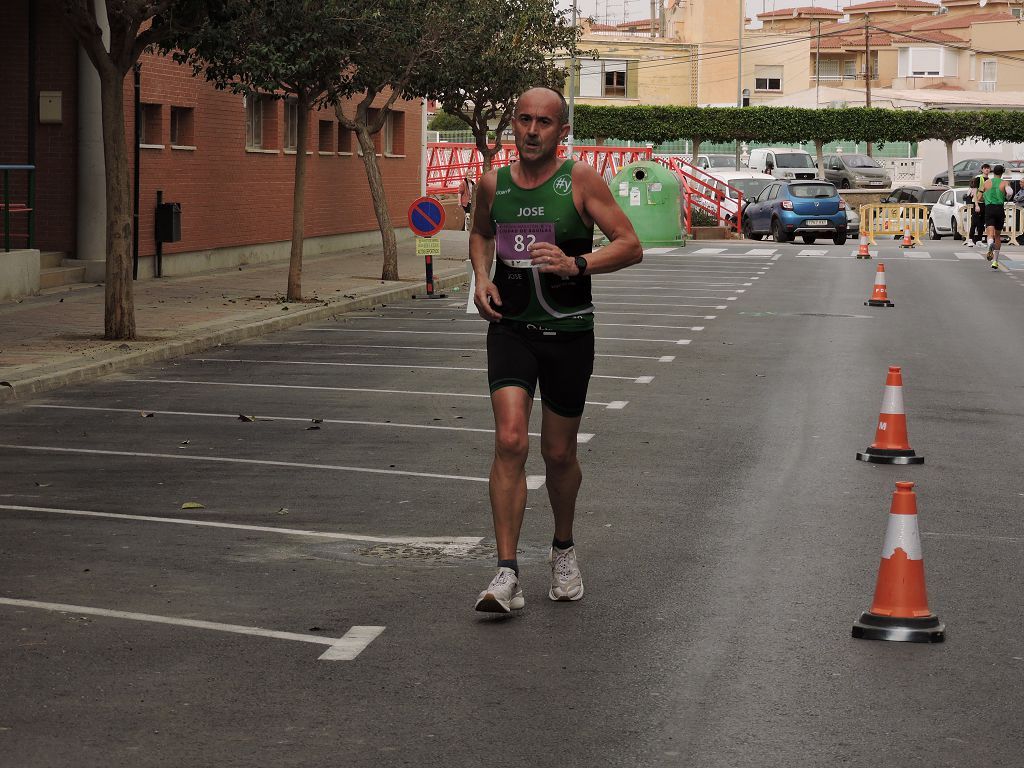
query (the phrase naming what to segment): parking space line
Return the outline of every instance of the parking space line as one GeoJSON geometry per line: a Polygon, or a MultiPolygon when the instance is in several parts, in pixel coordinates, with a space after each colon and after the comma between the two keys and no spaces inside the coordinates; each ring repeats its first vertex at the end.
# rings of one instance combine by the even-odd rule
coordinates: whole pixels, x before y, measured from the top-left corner
{"type": "MultiPolygon", "coordinates": [[[[416,477],[443,480],[457,480],[473,482],[488,482],[488,477],[478,477],[363,467],[258,459],[247,459],[232,457],[202,455],[172,454],[47,446],[0,444],[0,448],[22,451],[34,451],[46,453],[55,453],[118,456],[137,458],[156,458],[200,462],[224,463],[325,470],[384,475],[416,477]]],[[[615,409],[618,402],[603,404],[606,408],[615,409]]]]}
{"type": "MultiPolygon", "coordinates": [[[[446,330],[442,331],[385,330],[377,329],[333,328],[315,328],[304,330],[322,332],[345,333],[413,334],[432,335],[463,335],[476,336],[482,338],[486,336],[486,332],[462,332],[446,330]]],[[[632,341],[679,344],[690,342],[685,339],[627,339],[615,337],[606,337],[596,336],[595,341],[632,341]]],[[[736,291],[741,293],[745,291],[736,291]]]]}
{"type": "MultiPolygon", "coordinates": [[[[655,298],[678,299],[698,299],[722,301],[720,300],[735,301],[736,297],[695,296],[682,296],[674,295],[670,296],[660,295],[635,294],[601,293],[595,292],[592,294],[595,299],[602,299],[606,297],[615,298],[655,298]]],[[[688,305],[691,306],[707,306],[705,305],[688,305]]],[[[666,305],[669,306],[677,306],[675,305],[666,305]]],[[[688,306],[686,305],[677,305],[680,306],[688,306]]],[[[605,303],[601,302],[602,306],[605,303]]]]}
{"type": "Polygon", "coordinates": [[[716,315],[699,315],[679,313],[654,313],[632,312],[608,311],[603,311],[601,316],[627,316],[650,317],[672,317],[711,320],[716,319],[716,315]]]}
{"type": "Polygon", "coordinates": [[[602,327],[623,327],[646,328],[671,329],[681,330],[700,331],[704,329],[704,326],[698,326],[686,327],[659,325],[638,324],[601,323],[602,327]]]}
{"type": "Polygon", "coordinates": [[[639,342],[644,343],[665,343],[677,345],[687,345],[691,343],[691,339],[648,339],[632,338],[610,337],[604,337],[603,340],[614,341],[639,342]]]}
{"type": "MultiPolygon", "coordinates": [[[[238,420],[240,414],[232,413],[191,412],[156,410],[141,408],[116,408],[93,406],[75,406],[52,404],[27,404],[29,408],[116,412],[138,414],[143,411],[159,415],[231,419],[238,420]]],[[[391,428],[420,429],[494,434],[495,429],[436,425],[415,424],[395,422],[380,422],[361,420],[325,419],[321,423],[391,428]]],[[[249,414],[256,421],[276,422],[274,421],[309,423],[311,418],[301,417],[268,416],[257,414],[249,414]]],[[[578,443],[586,443],[593,439],[594,433],[578,433],[577,437],[578,443]]],[[[645,357],[641,358],[667,362],[661,357],[645,357]]],[[[539,437],[541,433],[527,432],[529,437],[539,437]]]]}
{"type": "MultiPolygon", "coordinates": [[[[224,386],[262,388],[296,389],[320,391],[343,391],[390,394],[406,394],[410,395],[439,396],[490,399],[490,394],[470,393],[456,393],[432,391],[412,391],[370,388],[337,387],[323,386],[280,384],[270,384],[246,382],[222,382],[187,380],[143,379],[122,379],[126,382],[141,383],[157,383],[177,385],[224,386]]],[[[610,403],[597,401],[584,401],[588,405],[610,407],[610,403]]]]}
{"type": "Polygon", "coordinates": [[[91,615],[215,631],[330,646],[318,659],[332,661],[353,660],[377,637],[386,629],[382,626],[353,626],[342,638],[335,638],[265,629],[261,628],[114,610],[84,606],[35,601],[0,597],[0,604],[26,608],[32,608],[56,612],[91,615]]]}
{"type": "Polygon", "coordinates": [[[189,358],[192,360],[205,363],[247,363],[277,365],[301,365],[339,367],[360,367],[383,368],[418,369],[475,372],[485,372],[487,368],[408,364],[355,363],[327,361],[300,361],[232,358],[189,358]]]}
{"type": "Polygon", "coordinates": [[[262,526],[183,518],[173,518],[92,511],[86,510],[0,504],[0,510],[46,513],[70,516],[101,518],[127,521],[185,525],[269,533],[280,535],[337,540],[387,544],[454,546],[475,546],[482,541],[483,537],[390,537],[262,526]]]}
{"type": "Polygon", "coordinates": [[[727,305],[707,305],[685,304],[671,304],[643,302],[610,302],[600,301],[600,307],[611,306],[637,306],[656,307],[679,308],[709,308],[719,310],[727,309],[727,305]]]}

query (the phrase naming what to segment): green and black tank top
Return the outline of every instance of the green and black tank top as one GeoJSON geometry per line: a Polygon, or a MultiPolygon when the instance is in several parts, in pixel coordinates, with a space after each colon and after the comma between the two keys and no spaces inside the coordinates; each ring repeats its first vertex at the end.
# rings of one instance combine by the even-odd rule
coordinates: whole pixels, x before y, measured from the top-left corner
{"type": "Polygon", "coordinates": [[[993,175],[990,180],[992,186],[984,191],[983,198],[986,206],[990,205],[1001,206],[1005,203],[1006,199],[1004,191],[1002,188],[1003,179],[993,175]]]}
{"type": "Polygon", "coordinates": [[[573,160],[566,160],[547,182],[534,189],[523,189],[513,182],[510,165],[499,169],[491,217],[496,234],[495,249],[497,258],[494,281],[503,302],[500,308],[504,321],[529,324],[543,330],[568,331],[589,331],[594,327],[590,276],[564,278],[554,274],[542,273],[530,265],[529,245],[535,242],[552,242],[571,258],[592,252],[593,230],[585,225],[573,202],[572,187],[573,160]]]}

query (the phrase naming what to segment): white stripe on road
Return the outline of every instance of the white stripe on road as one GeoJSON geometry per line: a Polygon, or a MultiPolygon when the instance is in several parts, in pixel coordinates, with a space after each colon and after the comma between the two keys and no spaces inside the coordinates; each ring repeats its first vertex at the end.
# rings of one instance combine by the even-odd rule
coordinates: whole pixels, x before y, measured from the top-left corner
{"type": "Polygon", "coordinates": [[[744,255],[751,256],[770,256],[776,253],[777,249],[775,248],[766,248],[760,249],[756,248],[747,251],[744,255]]]}
{"type": "Polygon", "coordinates": [[[727,309],[727,305],[706,305],[684,304],[674,304],[641,302],[610,302],[600,301],[599,307],[612,306],[637,306],[656,307],[679,308],[709,308],[719,310],[727,309]]]}
{"type": "Polygon", "coordinates": [[[672,329],[683,330],[700,331],[704,329],[704,326],[683,327],[659,325],[633,324],[601,323],[603,327],[621,327],[644,328],[672,329]]]}
{"type": "Polygon", "coordinates": [[[915,252],[909,251],[904,254],[908,258],[913,258],[930,259],[931,257],[930,253],[926,252],[915,252]]]}
{"type": "Polygon", "coordinates": [[[342,638],[333,638],[315,635],[278,631],[238,625],[113,610],[83,606],[7,598],[0,597],[0,604],[65,613],[91,615],[217,631],[222,632],[330,646],[318,659],[328,661],[353,660],[377,637],[386,629],[382,626],[353,626],[342,638]]]}
{"type": "Polygon", "coordinates": [[[710,254],[715,255],[724,253],[728,249],[724,248],[701,248],[692,252],[697,255],[710,254]]]}
{"type": "Polygon", "coordinates": [[[631,338],[607,337],[603,340],[614,341],[639,342],[644,343],[665,343],[679,345],[687,345],[691,343],[691,339],[649,339],[631,338]]]}
{"type": "MultiPolygon", "coordinates": [[[[239,419],[239,413],[229,413],[191,412],[154,410],[143,408],[116,408],[89,406],[77,406],[46,404],[28,404],[28,408],[96,411],[138,414],[142,412],[164,415],[175,416],[239,419]]],[[[392,428],[421,429],[481,433],[493,434],[495,429],[401,423],[397,422],[378,422],[362,420],[322,419],[323,424],[338,424],[392,428]]],[[[291,422],[310,423],[312,419],[305,417],[290,417],[249,414],[258,422],[291,422]]],[[[593,439],[594,433],[578,433],[577,438],[578,443],[586,443],[593,439]]],[[[656,360],[666,362],[662,357],[644,357],[640,359],[656,360]]],[[[530,437],[540,437],[539,433],[527,432],[530,437]]]]}
{"type": "MultiPolygon", "coordinates": [[[[221,382],[186,380],[142,379],[124,379],[121,381],[136,383],[150,383],[198,385],[209,386],[235,386],[240,387],[294,389],[320,391],[343,391],[394,394],[401,394],[435,396],[441,396],[490,399],[490,394],[437,392],[433,391],[410,391],[383,389],[337,387],[302,385],[268,384],[243,382],[221,382]]],[[[596,401],[584,401],[588,405],[611,407],[611,403],[596,401]]]]}
{"type": "Polygon", "coordinates": [[[441,366],[413,364],[382,364],[317,361],[300,361],[228,358],[189,358],[195,361],[205,363],[247,363],[275,365],[307,365],[314,366],[347,367],[396,368],[408,370],[418,369],[451,371],[484,372],[487,368],[473,367],[441,366]]]}
{"type": "Polygon", "coordinates": [[[827,250],[815,249],[803,249],[796,255],[803,256],[820,256],[825,255],[829,252],[827,250]]]}
{"type": "Polygon", "coordinates": [[[56,508],[0,504],[0,509],[14,511],[38,512],[72,516],[104,518],[136,522],[152,522],[250,531],[282,535],[374,543],[420,545],[459,546],[474,546],[481,542],[483,537],[387,537],[271,527],[182,518],[172,518],[56,508]]]}
{"type": "Polygon", "coordinates": [[[984,255],[980,253],[972,252],[956,252],[955,255],[957,259],[964,260],[984,260],[984,255]]]}
{"type": "MultiPolygon", "coordinates": [[[[488,478],[397,470],[324,464],[253,459],[204,455],[170,454],[59,447],[7,444],[0,444],[0,448],[23,451],[36,451],[46,453],[58,453],[115,456],[138,458],[157,458],[201,462],[208,462],[327,470],[360,473],[415,477],[446,480],[457,480],[475,482],[488,482],[488,478]]],[[[618,408],[617,402],[607,404],[608,408],[618,408]]]]}
{"type": "Polygon", "coordinates": [[[608,311],[604,311],[601,316],[629,316],[652,317],[673,317],[712,320],[717,318],[715,316],[674,313],[652,313],[608,311]]]}

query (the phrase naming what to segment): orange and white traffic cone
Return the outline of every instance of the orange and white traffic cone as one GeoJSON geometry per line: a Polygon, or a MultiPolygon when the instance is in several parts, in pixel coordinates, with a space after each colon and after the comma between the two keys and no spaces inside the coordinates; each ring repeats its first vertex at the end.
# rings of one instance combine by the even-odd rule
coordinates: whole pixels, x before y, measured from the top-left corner
{"type": "Polygon", "coordinates": [[[863,452],[858,452],[856,458],[861,461],[890,464],[924,464],[924,457],[916,455],[909,443],[906,418],[903,400],[901,367],[889,366],[882,405],[876,430],[875,441],[863,452]]]}
{"type": "Polygon", "coordinates": [[[864,306],[885,307],[894,307],[894,304],[888,299],[886,278],[884,264],[880,263],[877,266],[872,295],[869,300],[864,302],[864,306]]]}
{"type": "Polygon", "coordinates": [[[868,237],[865,232],[861,232],[860,235],[859,246],[857,256],[858,259],[871,259],[872,257],[869,250],[868,237]]]}
{"type": "Polygon", "coordinates": [[[904,234],[903,239],[900,245],[901,248],[911,248],[915,247],[911,233],[910,227],[906,226],[904,229],[904,234]]]}
{"type": "Polygon", "coordinates": [[[919,533],[914,482],[897,482],[893,496],[872,606],[853,625],[852,634],[855,638],[924,643],[938,643],[945,639],[943,623],[929,609],[926,592],[923,557],[919,533]]]}

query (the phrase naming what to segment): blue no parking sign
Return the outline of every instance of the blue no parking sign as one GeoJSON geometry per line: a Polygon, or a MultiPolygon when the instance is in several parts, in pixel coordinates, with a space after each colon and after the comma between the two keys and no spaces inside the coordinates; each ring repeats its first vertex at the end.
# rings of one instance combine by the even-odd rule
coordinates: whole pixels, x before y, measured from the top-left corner
{"type": "Polygon", "coordinates": [[[409,208],[408,215],[409,226],[415,234],[421,237],[430,237],[436,234],[443,228],[445,220],[445,213],[443,207],[436,199],[429,197],[420,197],[413,201],[409,208]]]}

